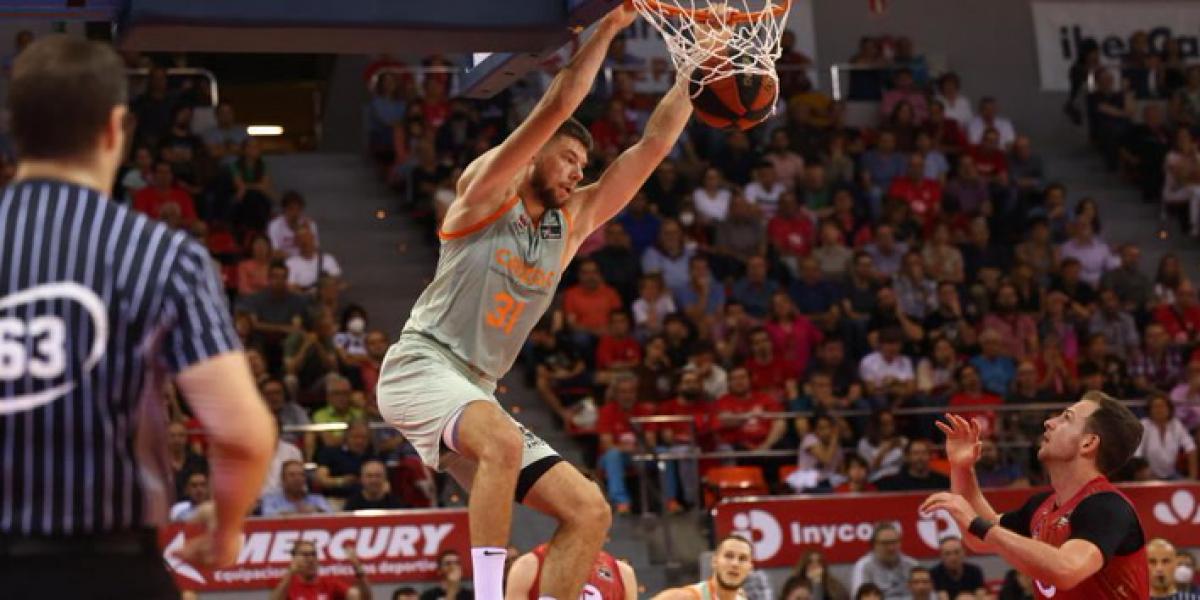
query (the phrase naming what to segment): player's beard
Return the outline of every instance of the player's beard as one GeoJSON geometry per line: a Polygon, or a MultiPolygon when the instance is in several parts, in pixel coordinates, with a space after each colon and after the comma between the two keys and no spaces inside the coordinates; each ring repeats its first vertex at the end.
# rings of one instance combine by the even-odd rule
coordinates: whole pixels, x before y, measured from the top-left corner
{"type": "Polygon", "coordinates": [[[540,169],[535,166],[531,178],[530,183],[537,200],[547,209],[556,209],[561,208],[562,203],[556,196],[554,188],[547,183],[544,175],[540,169]]]}
{"type": "Polygon", "coordinates": [[[743,581],[736,584],[726,581],[722,575],[718,573],[715,578],[718,586],[725,590],[734,591],[741,589],[743,581]]]}

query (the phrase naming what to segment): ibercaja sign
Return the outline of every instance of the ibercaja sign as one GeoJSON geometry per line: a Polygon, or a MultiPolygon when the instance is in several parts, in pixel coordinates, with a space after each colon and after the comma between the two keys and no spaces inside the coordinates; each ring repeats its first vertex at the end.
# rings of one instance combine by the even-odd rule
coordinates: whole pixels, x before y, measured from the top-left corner
{"type": "MultiPolygon", "coordinates": [[[[462,509],[433,509],[429,510],[369,511],[331,515],[294,516],[286,518],[257,518],[248,520],[244,531],[243,546],[235,566],[210,571],[182,561],[177,555],[188,539],[200,532],[197,525],[172,524],[160,530],[160,545],[177,584],[181,589],[207,591],[269,588],[277,584],[287,571],[292,560],[291,547],[299,540],[312,540],[316,546],[321,574],[352,578],[353,570],[343,549],[349,544],[357,554],[370,582],[427,581],[437,579],[437,556],[444,550],[455,549],[463,556],[469,556],[470,548],[467,512],[462,509]]],[[[469,576],[469,561],[463,561],[465,576],[469,576]]]]}

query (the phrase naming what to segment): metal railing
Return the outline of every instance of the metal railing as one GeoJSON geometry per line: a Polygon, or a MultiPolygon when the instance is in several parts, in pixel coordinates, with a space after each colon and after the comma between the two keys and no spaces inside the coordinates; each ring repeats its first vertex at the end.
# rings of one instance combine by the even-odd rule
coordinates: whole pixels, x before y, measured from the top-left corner
{"type": "MultiPolygon", "coordinates": [[[[173,67],[166,69],[169,89],[176,89],[180,86],[170,86],[171,82],[183,79],[205,79],[209,92],[210,105],[215,108],[219,103],[219,88],[216,76],[209,69],[189,67],[173,67]]],[[[150,69],[144,68],[131,68],[126,71],[130,81],[148,77],[150,69]]]]}

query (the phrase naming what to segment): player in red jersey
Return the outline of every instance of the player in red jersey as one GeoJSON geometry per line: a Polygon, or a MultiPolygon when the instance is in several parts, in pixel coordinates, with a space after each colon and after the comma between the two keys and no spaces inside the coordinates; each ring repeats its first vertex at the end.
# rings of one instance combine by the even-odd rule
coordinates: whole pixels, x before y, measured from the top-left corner
{"type": "Polygon", "coordinates": [[[1007,562],[1034,579],[1037,599],[1046,600],[1139,600],[1149,599],[1149,575],[1144,532],[1132,503],[1108,481],[1106,475],[1117,470],[1132,456],[1143,434],[1141,424],[1125,405],[1101,392],[1087,392],[1081,400],[1045,422],[1045,433],[1037,455],[1049,476],[1052,491],[1036,494],[1020,509],[999,516],[982,495],[973,468],[980,455],[979,425],[956,415],[947,415],[950,424],[937,424],[946,435],[946,451],[951,464],[952,491],[931,495],[921,507],[923,513],[946,509],[962,529],[972,533],[963,539],[975,551],[1000,554],[1007,562]]]}
{"type": "MultiPolygon", "coordinates": [[[[597,556],[586,583],[580,595],[580,600],[636,600],[638,595],[636,576],[632,566],[622,561],[618,561],[602,550],[597,556]]],[[[546,543],[517,559],[512,565],[507,577],[505,600],[539,600],[539,582],[547,548],[546,543]]]]}

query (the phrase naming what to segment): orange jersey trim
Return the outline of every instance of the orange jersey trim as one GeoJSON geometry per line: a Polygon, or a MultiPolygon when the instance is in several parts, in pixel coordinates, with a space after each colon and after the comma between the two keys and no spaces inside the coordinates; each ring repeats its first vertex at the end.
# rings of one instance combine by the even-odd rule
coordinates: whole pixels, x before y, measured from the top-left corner
{"type": "Polygon", "coordinates": [[[564,234],[564,247],[562,256],[560,258],[560,265],[559,272],[561,273],[566,269],[571,251],[570,245],[571,245],[569,237],[573,229],[573,222],[568,211],[564,207],[560,209],[566,222],[566,231],[564,234]]]}
{"type": "Polygon", "coordinates": [[[451,240],[461,238],[477,232],[491,224],[497,220],[515,205],[520,198],[515,195],[494,212],[478,222],[461,229],[452,232],[448,232],[440,228],[437,233],[440,239],[445,240],[451,240]]]}

